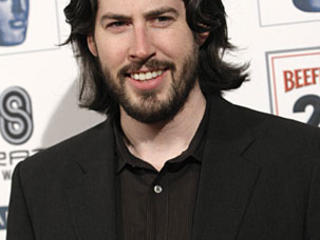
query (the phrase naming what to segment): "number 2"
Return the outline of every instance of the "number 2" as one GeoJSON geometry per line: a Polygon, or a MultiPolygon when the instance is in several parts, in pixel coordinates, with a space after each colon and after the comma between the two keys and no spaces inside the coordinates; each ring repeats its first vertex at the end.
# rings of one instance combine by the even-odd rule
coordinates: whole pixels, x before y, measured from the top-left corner
{"type": "Polygon", "coordinates": [[[314,110],[313,113],[307,123],[314,126],[318,127],[320,123],[320,97],[316,95],[306,95],[297,100],[294,106],[293,111],[294,113],[298,113],[305,112],[307,106],[312,106],[314,110]]]}

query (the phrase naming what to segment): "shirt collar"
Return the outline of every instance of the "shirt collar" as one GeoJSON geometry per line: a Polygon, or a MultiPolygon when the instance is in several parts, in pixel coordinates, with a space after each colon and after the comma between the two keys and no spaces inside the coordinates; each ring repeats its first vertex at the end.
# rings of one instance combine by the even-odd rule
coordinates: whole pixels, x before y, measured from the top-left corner
{"type": "MultiPolygon", "coordinates": [[[[205,113],[200,123],[196,132],[189,145],[188,149],[183,152],[178,156],[168,161],[169,163],[182,162],[190,156],[195,160],[200,163],[202,162],[202,156],[204,147],[206,140],[206,130],[208,125],[210,112],[209,114],[210,106],[210,101],[207,101],[205,113]]],[[[116,173],[120,173],[120,171],[127,165],[125,164],[133,165],[133,167],[141,167],[140,161],[134,156],[130,153],[126,146],[124,142],[124,134],[120,125],[119,121],[114,120],[112,123],[114,134],[115,139],[116,159],[117,164],[116,165],[116,173]],[[130,163],[126,160],[131,159],[130,163]]]]}

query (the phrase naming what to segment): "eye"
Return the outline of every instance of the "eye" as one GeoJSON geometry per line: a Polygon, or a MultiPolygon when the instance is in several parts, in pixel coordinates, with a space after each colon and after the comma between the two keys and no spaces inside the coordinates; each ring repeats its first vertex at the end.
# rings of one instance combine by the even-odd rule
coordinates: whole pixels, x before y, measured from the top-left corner
{"type": "Polygon", "coordinates": [[[115,28],[124,26],[128,24],[127,22],[121,21],[114,21],[116,22],[112,22],[106,25],[108,26],[105,27],[110,28],[115,28]]]}
{"type": "Polygon", "coordinates": [[[168,22],[173,21],[173,18],[169,16],[160,16],[155,19],[159,22],[168,22]]]}
{"type": "Polygon", "coordinates": [[[126,21],[114,21],[112,22],[111,22],[105,25],[105,28],[110,31],[115,33],[119,33],[125,31],[129,25],[130,23],[126,21]]]}
{"type": "Polygon", "coordinates": [[[172,19],[173,18],[165,16],[161,16],[157,18],[159,22],[161,22],[168,21],[172,19]]]}
{"type": "Polygon", "coordinates": [[[174,18],[170,16],[159,16],[157,17],[152,20],[152,24],[157,27],[166,27],[170,25],[174,20],[174,18]]]}

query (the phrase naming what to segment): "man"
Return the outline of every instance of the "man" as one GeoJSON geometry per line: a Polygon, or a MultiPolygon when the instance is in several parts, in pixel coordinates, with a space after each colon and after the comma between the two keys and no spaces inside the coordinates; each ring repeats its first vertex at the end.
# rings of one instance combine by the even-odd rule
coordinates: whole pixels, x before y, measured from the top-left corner
{"type": "Polygon", "coordinates": [[[71,34],[67,42],[72,42],[81,67],[82,90],[80,96],[83,105],[108,115],[107,121],[87,131],[22,162],[17,166],[14,174],[8,222],[7,240],[62,239],[191,239],[195,240],[268,239],[320,239],[320,134],[318,129],[295,122],[274,117],[230,104],[220,96],[220,91],[239,87],[246,78],[245,67],[236,68],[222,60],[223,52],[232,48],[227,36],[224,8],[220,0],[90,0],[72,0],[65,10],[67,20],[71,25],[71,34]]]}

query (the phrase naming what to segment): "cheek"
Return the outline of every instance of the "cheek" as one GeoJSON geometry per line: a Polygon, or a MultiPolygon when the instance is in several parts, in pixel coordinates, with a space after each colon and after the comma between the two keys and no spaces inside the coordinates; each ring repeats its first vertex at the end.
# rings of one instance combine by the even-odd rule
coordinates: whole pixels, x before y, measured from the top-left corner
{"type": "MultiPolygon", "coordinates": [[[[3,20],[9,19],[12,15],[12,11],[10,5],[8,1],[4,2],[1,2],[0,0],[0,21],[5,21],[3,20]]],[[[5,23],[1,22],[0,24],[4,24],[5,23]]]]}
{"type": "Polygon", "coordinates": [[[194,41],[193,36],[191,31],[181,31],[173,29],[164,34],[154,37],[156,43],[156,47],[162,51],[166,56],[170,58],[174,61],[179,61],[180,58],[183,58],[190,52],[194,45],[194,41]]]}
{"type": "Polygon", "coordinates": [[[23,1],[21,1],[22,5],[21,3],[23,11],[26,12],[27,12],[28,9],[29,1],[27,0],[23,1]]]}
{"type": "Polygon", "coordinates": [[[122,67],[125,62],[126,58],[126,49],[121,41],[117,40],[113,40],[109,38],[108,40],[96,42],[97,46],[97,49],[100,60],[104,66],[107,66],[110,70],[112,72],[117,71],[122,67]]]}

